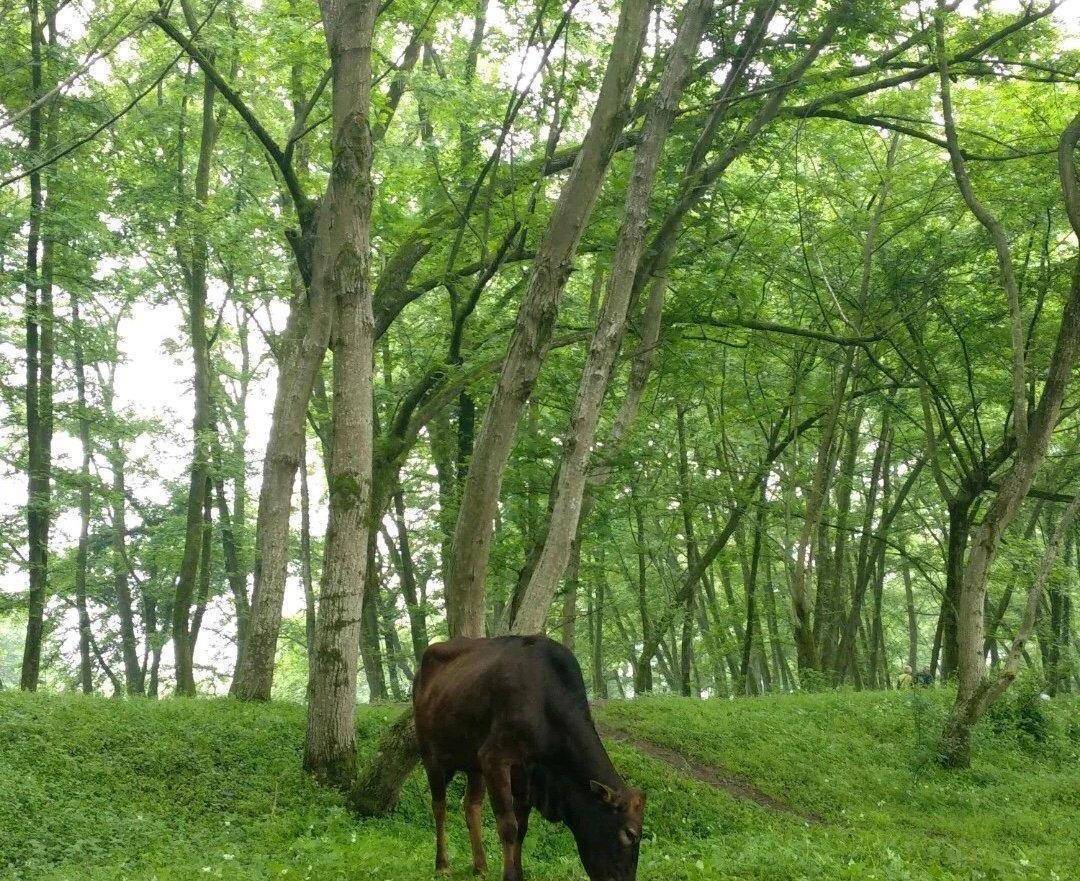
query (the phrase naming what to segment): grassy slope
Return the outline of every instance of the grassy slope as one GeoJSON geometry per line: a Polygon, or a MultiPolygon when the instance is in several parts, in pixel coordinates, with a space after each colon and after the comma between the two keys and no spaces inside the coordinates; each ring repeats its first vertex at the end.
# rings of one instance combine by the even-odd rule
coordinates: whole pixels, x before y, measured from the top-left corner
{"type": "MultiPolygon", "coordinates": [[[[617,764],[650,795],[641,881],[692,879],[1080,879],[1080,703],[1062,701],[1050,707],[1050,741],[1038,745],[1013,729],[981,731],[977,767],[965,774],[947,774],[932,768],[916,730],[932,731],[943,708],[940,697],[920,701],[917,715],[909,694],[824,694],[723,703],[660,699],[608,704],[599,712],[604,721],[708,763],[723,763],[768,792],[827,819],[815,827],[712,790],[621,744],[611,747],[617,764]]],[[[246,706],[227,701],[125,701],[0,693],[0,878],[24,881],[221,878],[416,881],[431,879],[432,840],[426,794],[414,776],[397,813],[387,820],[357,823],[334,795],[315,789],[298,772],[304,710],[292,705],[246,706]]],[[[533,879],[583,879],[566,832],[536,819],[527,846],[526,867],[533,879]]],[[[451,815],[454,878],[467,878],[468,851],[459,813],[451,815]]],[[[367,746],[394,710],[384,708],[361,711],[361,742],[367,746]]]]}

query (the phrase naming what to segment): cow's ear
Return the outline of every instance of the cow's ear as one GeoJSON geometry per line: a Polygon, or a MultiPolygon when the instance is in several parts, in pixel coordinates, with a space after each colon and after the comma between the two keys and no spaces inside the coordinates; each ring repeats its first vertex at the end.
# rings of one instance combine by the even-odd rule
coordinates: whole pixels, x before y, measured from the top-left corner
{"type": "Polygon", "coordinates": [[[600,797],[603,802],[608,805],[615,805],[617,802],[617,796],[614,790],[596,780],[591,780],[590,785],[591,791],[600,797]]]}

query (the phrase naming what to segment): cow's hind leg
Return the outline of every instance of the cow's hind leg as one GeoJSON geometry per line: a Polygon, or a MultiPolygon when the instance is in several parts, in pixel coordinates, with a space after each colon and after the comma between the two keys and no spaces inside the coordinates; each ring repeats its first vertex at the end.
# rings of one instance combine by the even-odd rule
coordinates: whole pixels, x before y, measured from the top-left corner
{"type": "Polygon", "coordinates": [[[532,804],[530,796],[528,776],[523,765],[515,765],[511,773],[511,785],[514,801],[515,816],[518,830],[517,867],[519,874],[523,874],[522,863],[521,865],[523,844],[527,835],[532,804]]]}
{"type": "Polygon", "coordinates": [[[490,799],[495,816],[503,853],[503,881],[523,881],[520,853],[521,851],[511,783],[510,765],[504,760],[492,759],[486,762],[481,755],[485,783],[488,787],[490,799]]]}
{"type": "Polygon", "coordinates": [[[452,777],[441,770],[428,768],[427,775],[432,797],[432,809],[435,823],[436,839],[436,872],[447,873],[451,870],[447,856],[445,832],[446,804],[446,795],[447,785],[452,777]]]}
{"type": "Polygon", "coordinates": [[[482,812],[485,789],[484,780],[482,774],[476,770],[468,773],[466,793],[463,804],[467,827],[469,831],[473,860],[473,867],[476,874],[484,874],[487,870],[486,855],[482,838],[482,812]]]}

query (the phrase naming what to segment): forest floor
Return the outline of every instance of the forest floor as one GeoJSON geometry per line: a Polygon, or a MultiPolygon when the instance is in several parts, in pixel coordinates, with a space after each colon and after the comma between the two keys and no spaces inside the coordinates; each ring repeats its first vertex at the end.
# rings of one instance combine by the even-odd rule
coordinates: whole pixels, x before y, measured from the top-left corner
{"type": "MultiPolygon", "coordinates": [[[[933,763],[933,738],[948,703],[946,693],[847,693],[841,692],[725,702],[659,698],[606,703],[596,710],[615,762],[649,797],[640,881],[707,879],[951,879],[1039,879],[1080,880],[1080,700],[1012,700],[978,731],[975,767],[964,773],[943,772],[933,763]]],[[[356,821],[335,794],[314,787],[299,771],[305,710],[292,704],[245,705],[226,700],[128,700],[0,693],[0,878],[13,881],[177,881],[181,879],[430,881],[433,843],[427,795],[418,774],[410,780],[399,809],[387,820],[356,821]]],[[[534,881],[585,879],[566,831],[535,818],[526,847],[525,870],[534,881]]],[[[471,877],[464,825],[455,805],[449,821],[454,880],[471,877]]],[[[359,728],[365,753],[397,707],[360,708],[359,728]]],[[[486,819],[490,853],[498,854],[489,813],[486,819]]]]}

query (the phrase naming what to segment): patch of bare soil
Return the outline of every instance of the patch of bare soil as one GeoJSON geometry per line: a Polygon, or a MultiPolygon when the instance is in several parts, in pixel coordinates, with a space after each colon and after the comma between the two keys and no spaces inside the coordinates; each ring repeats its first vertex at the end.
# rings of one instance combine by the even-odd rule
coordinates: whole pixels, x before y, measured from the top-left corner
{"type": "Polygon", "coordinates": [[[823,817],[812,812],[806,812],[758,788],[748,781],[723,767],[698,761],[676,750],[631,734],[625,730],[601,724],[598,729],[604,738],[628,745],[643,754],[669,765],[677,771],[714,788],[722,790],[737,798],[754,802],[767,809],[797,817],[808,824],[818,824],[826,822],[823,817]]]}

